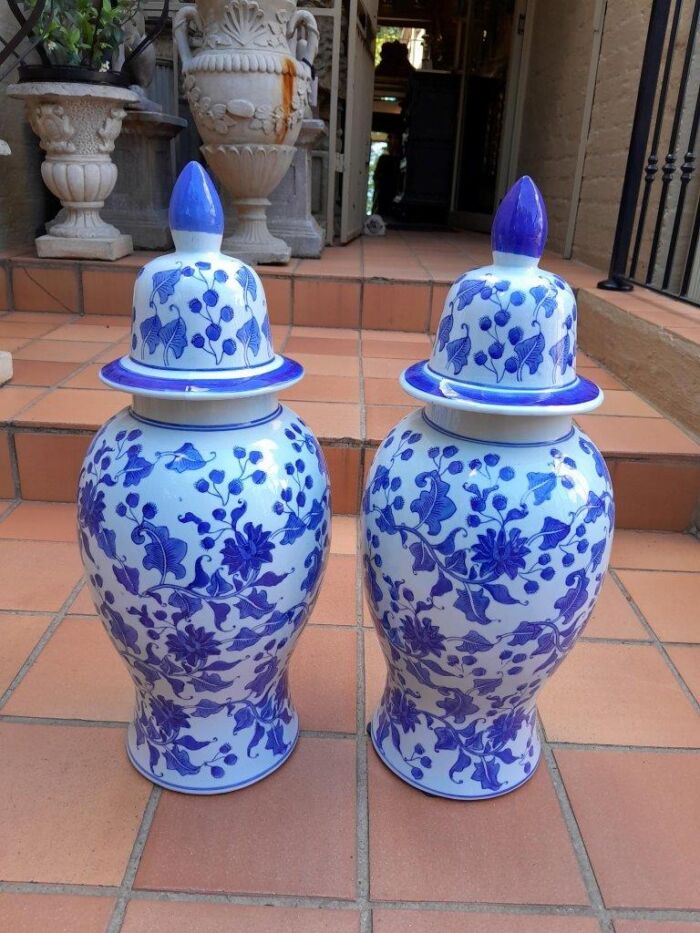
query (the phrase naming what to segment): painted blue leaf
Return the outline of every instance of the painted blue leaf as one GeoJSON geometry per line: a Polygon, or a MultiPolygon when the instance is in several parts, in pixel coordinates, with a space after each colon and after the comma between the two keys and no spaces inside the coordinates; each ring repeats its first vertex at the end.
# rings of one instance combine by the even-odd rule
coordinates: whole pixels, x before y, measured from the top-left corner
{"type": "Polygon", "coordinates": [[[503,763],[508,764],[514,764],[517,760],[511,751],[507,748],[497,751],[493,752],[503,763]]]}
{"type": "Polygon", "coordinates": [[[141,481],[149,476],[153,469],[155,464],[136,454],[131,454],[128,459],[126,465],[121,472],[123,479],[123,486],[127,488],[138,485],[141,481]]]}
{"type": "Polygon", "coordinates": [[[422,491],[419,497],[411,502],[410,511],[418,515],[421,524],[426,523],[430,535],[438,535],[442,529],[442,522],[454,515],[456,511],[456,507],[453,501],[448,496],[450,489],[449,484],[442,480],[437,470],[424,475],[430,487],[422,491]]]}
{"type": "Polygon", "coordinates": [[[553,549],[562,541],[567,537],[570,531],[570,525],[560,521],[548,515],[544,520],[542,527],[539,533],[542,537],[538,548],[543,551],[553,549]]]}
{"type": "Polygon", "coordinates": [[[463,530],[459,526],[450,532],[443,542],[435,545],[435,550],[440,553],[447,556],[453,553],[455,549],[455,536],[463,530]]]}
{"type": "Polygon", "coordinates": [[[160,300],[161,304],[168,300],[174,294],[175,288],[179,281],[181,276],[181,269],[172,269],[156,272],[152,278],[152,283],[153,291],[156,292],[160,300]]]}
{"type": "Polygon", "coordinates": [[[586,503],[587,511],[584,520],[584,522],[588,524],[593,523],[604,513],[605,507],[604,500],[591,491],[589,491],[588,498],[586,503]]]}
{"type": "Polygon", "coordinates": [[[600,566],[605,550],[606,544],[606,540],[604,539],[591,545],[591,572],[594,572],[600,566]]]}
{"type": "Polygon", "coordinates": [[[263,694],[277,673],[278,666],[278,662],[276,658],[270,658],[259,664],[255,669],[256,675],[252,680],[245,684],[245,689],[250,691],[255,695],[259,696],[263,694]]]}
{"type": "Polygon", "coordinates": [[[498,791],[502,785],[498,780],[498,776],[500,768],[500,764],[492,758],[483,758],[477,763],[471,776],[473,780],[478,781],[483,789],[487,790],[498,791]]]}
{"type": "Polygon", "coordinates": [[[139,572],[137,568],[133,568],[126,565],[113,565],[113,571],[118,582],[130,593],[137,596],[139,592],[139,572]]]}
{"type": "Polygon", "coordinates": [[[207,586],[207,593],[213,597],[219,597],[225,595],[233,590],[232,586],[223,576],[220,569],[217,569],[212,575],[208,585],[207,586]]]}
{"type": "Polygon", "coordinates": [[[243,596],[239,596],[236,603],[236,607],[242,619],[249,618],[260,619],[274,610],[274,606],[269,603],[264,591],[253,588],[250,592],[243,596]]]}
{"type": "Polygon", "coordinates": [[[543,361],[543,353],[545,345],[543,334],[539,333],[536,335],[525,339],[516,344],[513,349],[518,361],[518,371],[520,372],[524,367],[528,368],[531,375],[534,375],[543,361]]]}
{"type": "Polygon", "coordinates": [[[182,356],[187,344],[187,331],[185,323],[183,319],[179,317],[162,326],[160,333],[160,338],[164,348],[164,357],[167,361],[167,354],[171,351],[177,360],[182,356]]]}
{"type": "Polygon", "coordinates": [[[537,286],[530,289],[530,293],[538,304],[546,297],[548,290],[545,286],[537,286]]]}
{"type": "Polygon", "coordinates": [[[201,469],[207,462],[197,449],[189,442],[187,442],[175,451],[168,452],[168,456],[172,456],[172,460],[166,464],[166,468],[181,473],[185,471],[201,469]]]}
{"type": "Polygon", "coordinates": [[[260,723],[256,723],[254,732],[250,742],[247,748],[247,753],[249,757],[253,757],[252,753],[264,736],[265,735],[265,731],[263,727],[260,723]]]}
{"type": "Polygon", "coordinates": [[[284,534],[281,540],[281,545],[288,545],[294,543],[306,530],[306,526],[302,520],[294,513],[290,513],[286,521],[284,534]]]}
{"type": "Polygon", "coordinates": [[[199,766],[193,765],[186,751],[173,746],[173,748],[167,749],[163,752],[167,767],[178,772],[182,776],[193,775],[199,773],[199,766]]]}
{"type": "Polygon", "coordinates": [[[214,715],[224,709],[224,704],[219,704],[213,701],[206,699],[201,699],[190,715],[197,718],[207,718],[212,715],[214,715]]]}
{"type": "Polygon", "coordinates": [[[553,362],[555,373],[558,367],[563,375],[568,366],[568,360],[570,349],[570,337],[568,331],[561,339],[551,346],[548,352],[553,362]]]}
{"type": "Polygon", "coordinates": [[[453,366],[455,374],[459,374],[468,361],[469,355],[471,348],[471,341],[468,334],[463,337],[458,338],[449,342],[446,348],[448,363],[453,366]]]}
{"type": "Polygon", "coordinates": [[[457,759],[449,771],[449,777],[456,783],[462,783],[464,782],[455,780],[455,775],[464,771],[471,763],[471,758],[460,749],[457,759]]]}
{"type": "Polygon", "coordinates": [[[537,639],[542,631],[543,627],[541,623],[531,622],[521,622],[514,631],[508,643],[510,647],[522,646],[529,642],[537,639]]]}
{"type": "Polygon", "coordinates": [[[184,735],[186,736],[180,737],[176,740],[176,744],[185,748],[191,751],[195,751],[205,747],[210,743],[207,741],[203,742],[199,742],[189,735],[184,735]]]}
{"type": "Polygon", "coordinates": [[[236,335],[239,340],[249,347],[253,355],[257,355],[260,349],[261,337],[261,332],[257,321],[255,317],[251,317],[237,330],[236,335]]]}
{"type": "Polygon", "coordinates": [[[508,605],[518,604],[518,600],[514,599],[511,595],[506,586],[501,584],[491,583],[487,584],[483,584],[485,590],[490,594],[495,601],[501,604],[508,605]]]}
{"type": "Polygon", "coordinates": [[[256,719],[251,708],[246,706],[236,711],[234,715],[235,726],[234,733],[250,727],[256,719]]]}
{"type": "Polygon", "coordinates": [[[460,283],[458,293],[456,297],[457,309],[461,311],[470,304],[476,295],[479,294],[486,284],[486,281],[482,279],[463,279],[460,283]]]}
{"type": "Polygon", "coordinates": [[[231,680],[223,680],[218,673],[207,671],[202,671],[192,678],[191,682],[196,693],[219,692],[230,687],[232,682],[231,680]]]}
{"type": "Polygon", "coordinates": [[[556,486],[556,474],[553,472],[547,473],[529,472],[527,475],[529,492],[534,492],[534,499],[535,505],[540,505],[549,499],[556,486]]]}
{"type": "Polygon", "coordinates": [[[571,621],[576,612],[586,605],[588,598],[588,579],[583,570],[579,570],[570,574],[566,579],[566,585],[570,587],[564,595],[554,602],[554,607],[559,610],[564,619],[567,623],[571,621]]]}
{"type": "Polygon", "coordinates": [[[448,341],[453,328],[454,320],[452,313],[444,315],[440,323],[437,336],[439,350],[443,351],[448,341]]]}
{"type": "Polygon", "coordinates": [[[475,630],[470,630],[465,636],[460,644],[456,646],[455,650],[472,654],[491,649],[495,645],[475,630]]]}
{"type": "Polygon", "coordinates": [[[117,612],[110,610],[108,614],[109,623],[111,632],[115,639],[120,642],[128,649],[138,654],[141,653],[138,647],[138,634],[137,630],[124,621],[123,617],[117,612]]]}
{"type": "Polygon", "coordinates": [[[167,603],[178,611],[173,614],[173,621],[177,623],[185,618],[189,618],[201,609],[202,605],[202,600],[198,595],[183,589],[172,591],[167,603]]]}
{"type": "Polygon", "coordinates": [[[155,353],[161,338],[161,322],[157,314],[145,319],[139,327],[142,339],[151,354],[155,353]]]}
{"type": "Polygon", "coordinates": [[[482,624],[488,624],[490,620],[486,617],[486,612],[489,602],[482,589],[469,589],[465,588],[457,591],[458,597],[454,604],[456,608],[460,609],[468,620],[482,624]]]}
{"type": "Polygon", "coordinates": [[[436,751],[445,750],[452,750],[458,748],[458,742],[457,738],[452,730],[446,727],[441,726],[434,729],[436,738],[435,749],[436,751]]]}
{"type": "Polygon", "coordinates": [[[257,285],[255,277],[251,269],[243,264],[236,273],[236,279],[243,289],[246,303],[249,295],[254,302],[257,298],[257,285]]]}
{"type": "Polygon", "coordinates": [[[422,571],[430,572],[435,569],[436,564],[430,550],[421,540],[410,545],[409,549],[413,557],[413,562],[412,569],[414,573],[422,571]]]}
{"type": "Polygon", "coordinates": [[[257,585],[267,587],[275,586],[284,581],[289,574],[288,573],[276,574],[272,571],[268,571],[256,580],[257,585]]]}
{"type": "Polygon", "coordinates": [[[116,550],[116,534],[112,529],[104,528],[96,535],[96,541],[97,545],[109,559],[116,559],[117,555],[116,550]]]}
{"type": "Polygon", "coordinates": [[[545,318],[550,318],[553,314],[556,309],[557,303],[555,298],[549,295],[542,303],[542,307],[545,313],[545,318]]]}
{"type": "Polygon", "coordinates": [[[155,526],[147,522],[143,526],[151,541],[145,547],[145,556],[142,562],[145,569],[154,570],[163,578],[170,573],[177,579],[181,579],[185,576],[186,572],[182,562],[187,552],[187,546],[185,542],[179,539],[171,537],[167,526],[155,526]]]}
{"type": "Polygon", "coordinates": [[[441,596],[449,592],[453,589],[453,583],[445,576],[442,573],[438,572],[438,580],[431,588],[430,593],[431,597],[441,596]]]}
{"type": "Polygon", "coordinates": [[[319,526],[325,515],[325,511],[322,503],[318,500],[314,500],[308,514],[306,521],[309,529],[314,530],[319,526]]]}
{"type": "Polygon", "coordinates": [[[284,754],[288,747],[288,743],[285,743],[283,737],[283,727],[280,722],[268,730],[265,748],[271,751],[274,755],[278,756],[284,754]]]}

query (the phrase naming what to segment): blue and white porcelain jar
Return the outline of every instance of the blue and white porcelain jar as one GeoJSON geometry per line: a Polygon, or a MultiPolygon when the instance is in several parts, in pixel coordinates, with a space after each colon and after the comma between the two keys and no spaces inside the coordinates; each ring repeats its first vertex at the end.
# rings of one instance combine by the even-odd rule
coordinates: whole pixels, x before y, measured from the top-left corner
{"type": "Polygon", "coordinates": [[[387,665],[387,684],[370,726],[371,739],[381,760],[403,780],[429,793],[459,799],[489,798],[516,789],[533,774],[540,756],[535,700],[538,691],[570,650],[592,612],[608,565],[614,522],[612,489],[605,463],[592,441],[572,424],[572,415],[594,409],[603,401],[599,387],[575,375],[576,303],[566,282],[538,268],[548,227],[541,194],[526,176],[511,189],[497,211],[492,234],[494,264],[462,275],[447,296],[431,359],[407,368],[400,380],[406,391],[427,404],[398,423],[380,446],[367,481],[362,510],[365,581],[368,600],[387,665]]]}
{"type": "Polygon", "coordinates": [[[317,597],[329,547],[330,505],[327,468],[316,438],[298,416],[278,403],[276,393],[303,377],[301,365],[274,354],[263,286],[253,269],[219,252],[224,215],[209,176],[197,163],[190,163],[179,177],[171,198],[170,221],[176,251],[145,265],[135,285],[131,354],[104,367],[100,376],[107,385],[133,393],[132,404],[107,422],[92,442],[81,471],[78,496],[81,551],[95,604],[113,643],[125,661],[136,686],[136,713],[128,728],[127,750],[133,765],[153,782],[174,790],[206,795],[248,786],[279,767],[291,753],[300,730],[286,677],[291,653],[317,597]]]}

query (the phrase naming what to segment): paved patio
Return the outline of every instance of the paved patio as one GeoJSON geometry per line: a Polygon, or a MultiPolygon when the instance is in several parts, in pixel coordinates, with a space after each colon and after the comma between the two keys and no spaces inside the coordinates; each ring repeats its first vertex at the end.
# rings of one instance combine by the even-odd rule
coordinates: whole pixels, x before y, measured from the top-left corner
{"type": "Polygon", "coordinates": [[[700,542],[683,534],[617,531],[609,580],[584,638],[541,696],[540,711],[546,741],[544,761],[532,781],[506,798],[467,804],[430,798],[396,780],[378,761],[365,737],[365,721],[382,687],[383,661],[361,597],[355,516],[334,518],[332,554],[320,600],[294,658],[292,682],[304,733],[292,758],[279,772],[248,790],[212,798],[188,797],[154,788],[128,765],[122,744],[132,701],[130,681],[96,618],[81,579],[73,504],[4,502],[0,525],[0,819],[0,929],[13,933],[115,933],[321,933],[596,933],[689,933],[700,930],[700,830],[697,793],[700,786],[700,542]]]}

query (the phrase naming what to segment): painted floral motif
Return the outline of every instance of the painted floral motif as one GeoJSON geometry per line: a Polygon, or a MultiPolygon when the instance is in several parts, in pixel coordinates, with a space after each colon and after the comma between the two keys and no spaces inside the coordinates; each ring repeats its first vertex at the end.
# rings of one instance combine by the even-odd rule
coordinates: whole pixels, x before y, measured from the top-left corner
{"type": "MultiPolygon", "coordinates": [[[[259,441],[244,442],[250,432],[209,432],[184,441],[181,431],[143,427],[125,411],[99,431],[90,448],[80,477],[79,502],[80,543],[99,614],[130,669],[137,687],[137,710],[133,725],[134,751],[153,778],[201,776],[231,786],[244,759],[273,762],[286,756],[296,736],[297,722],[287,688],[287,664],[291,650],[316,598],[329,544],[329,499],[326,467],[315,439],[300,420],[280,408],[273,425],[258,432],[259,441]],[[205,719],[216,720],[216,737],[205,738],[197,723],[205,719]],[[270,432],[274,432],[275,459],[270,454],[270,432]]],[[[204,280],[211,287],[216,273],[204,280]]]]}
{"type": "Polygon", "coordinates": [[[573,380],[576,308],[570,289],[561,278],[544,272],[537,273],[538,284],[521,288],[517,282],[501,278],[495,273],[484,269],[461,276],[450,291],[437,334],[436,349],[437,367],[450,376],[459,376],[470,361],[484,371],[485,382],[498,385],[506,383],[528,383],[530,377],[546,378],[549,383],[559,384],[573,380]],[[543,322],[552,319],[560,303],[564,303],[563,328],[553,326],[556,340],[552,340],[552,327],[543,328],[543,322]],[[456,323],[455,317],[471,305],[475,308],[473,318],[456,323]]]}
{"type": "Polygon", "coordinates": [[[141,360],[167,367],[182,359],[188,349],[198,351],[198,368],[252,366],[258,357],[264,363],[273,357],[269,319],[264,313],[261,323],[255,313],[255,305],[258,300],[259,281],[249,267],[240,264],[235,270],[216,267],[211,261],[199,260],[190,265],[179,261],[173,266],[159,269],[152,273],[146,302],[152,313],[141,322],[139,328],[140,341],[135,332],[132,338],[132,350],[141,360]]]}
{"type": "Polygon", "coordinates": [[[491,445],[448,436],[415,412],[390,433],[376,456],[363,501],[366,592],[389,669],[385,692],[372,723],[373,740],[389,764],[414,783],[430,789],[432,771],[441,770],[457,796],[490,796],[515,787],[530,775],[539,755],[534,697],[544,680],[555,670],[583,628],[597,596],[607,565],[614,515],[609,476],[599,451],[578,430],[550,445],[491,445]]]}

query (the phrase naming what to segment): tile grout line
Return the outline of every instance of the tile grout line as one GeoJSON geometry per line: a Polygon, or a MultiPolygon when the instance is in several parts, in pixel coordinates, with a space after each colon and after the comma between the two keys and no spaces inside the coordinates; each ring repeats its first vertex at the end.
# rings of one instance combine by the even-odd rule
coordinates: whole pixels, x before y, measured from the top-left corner
{"type": "Polygon", "coordinates": [[[140,861],[162,792],[162,788],[154,784],[151,790],[124,874],[120,890],[106,933],[118,933],[121,929],[140,861]]]}
{"type": "Polygon", "coordinates": [[[364,661],[364,634],[362,561],[361,532],[361,524],[359,514],[355,521],[356,533],[355,591],[356,667],[356,733],[355,737],[356,749],[356,775],[357,889],[360,912],[360,933],[372,933],[373,926],[372,913],[369,902],[370,894],[369,833],[369,813],[367,744],[365,736],[366,715],[365,700],[366,675],[364,661]]]}
{"type": "Polygon", "coordinates": [[[68,612],[68,610],[77,597],[84,584],[84,580],[82,576],[74,586],[36,644],[23,663],[5,691],[0,696],[0,712],[16,689],[21,683],[68,612]]]}
{"type": "Polygon", "coordinates": [[[545,738],[542,744],[542,752],[552,781],[562,814],[592,908],[598,920],[602,933],[614,933],[611,920],[604,903],[601,891],[570,801],[553,753],[545,738]]]}
{"type": "Polygon", "coordinates": [[[689,701],[696,713],[700,713],[700,704],[671,659],[664,645],[651,625],[614,569],[610,569],[610,573],[650,637],[653,645],[660,655],[685,696],[689,701]]]}

